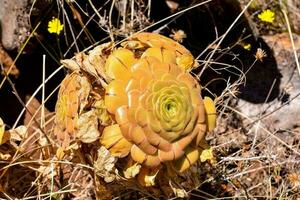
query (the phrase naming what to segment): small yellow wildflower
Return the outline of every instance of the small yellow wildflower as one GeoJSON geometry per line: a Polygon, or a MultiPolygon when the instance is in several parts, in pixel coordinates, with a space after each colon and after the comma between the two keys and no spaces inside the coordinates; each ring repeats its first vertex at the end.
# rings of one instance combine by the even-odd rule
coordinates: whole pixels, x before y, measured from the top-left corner
{"type": "Polygon", "coordinates": [[[57,18],[53,18],[52,20],[48,22],[48,32],[50,33],[54,33],[58,35],[60,34],[60,33],[63,29],[64,25],[62,24],[61,23],[59,19],[57,18]]]}
{"type": "Polygon", "coordinates": [[[249,44],[244,44],[243,47],[244,49],[249,51],[250,49],[251,51],[251,44],[247,43],[249,44]]]}
{"type": "Polygon", "coordinates": [[[270,23],[274,23],[273,22],[275,19],[275,13],[272,11],[268,9],[266,10],[265,10],[261,13],[258,15],[258,17],[261,21],[270,23]]]}

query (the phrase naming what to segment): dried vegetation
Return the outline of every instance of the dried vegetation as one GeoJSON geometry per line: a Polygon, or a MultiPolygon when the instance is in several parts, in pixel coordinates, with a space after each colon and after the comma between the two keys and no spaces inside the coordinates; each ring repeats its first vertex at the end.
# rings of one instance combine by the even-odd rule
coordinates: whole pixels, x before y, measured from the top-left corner
{"type": "MultiPolygon", "coordinates": [[[[299,2],[290,0],[286,1],[259,0],[241,1],[228,0],[188,1],[184,2],[173,0],[162,1],[118,0],[103,2],[92,1],[52,0],[44,4],[35,2],[25,6],[30,17],[30,34],[26,32],[26,41],[17,46],[18,50],[6,52],[5,47],[0,49],[0,59],[2,68],[0,89],[5,95],[1,96],[0,131],[0,198],[11,199],[148,199],[154,198],[237,199],[296,199],[300,197],[299,96],[299,57],[300,45],[299,2]],[[152,111],[151,103],[137,102],[134,97],[143,95],[152,100],[156,90],[151,91],[147,85],[166,80],[158,78],[154,81],[145,79],[155,75],[163,77],[167,72],[176,78],[177,82],[169,82],[174,92],[179,84],[188,85],[194,81],[198,92],[213,99],[217,109],[217,124],[213,131],[206,134],[213,126],[214,108],[201,105],[202,99],[191,98],[191,102],[196,105],[190,110],[199,110],[196,122],[191,132],[181,127],[184,118],[179,120],[180,133],[185,132],[182,140],[164,138],[170,121],[149,127],[143,125],[153,121],[126,115],[130,112],[137,116],[138,110],[146,108],[152,111]],[[133,84],[124,89],[122,84],[113,84],[118,81],[128,83],[127,71],[114,66],[117,61],[130,68],[132,63],[130,54],[135,59],[149,63],[141,65],[145,71],[131,75],[140,83],[139,87],[133,84]],[[48,23],[54,17],[59,19],[63,25],[60,31],[47,32],[48,23]],[[32,91],[21,89],[32,86],[18,80],[38,79],[39,83],[32,91]],[[275,14],[265,22],[257,16],[268,8],[275,14]],[[175,40],[159,36],[138,37],[140,32],[158,32],[175,40]],[[151,130],[157,130],[163,137],[150,141],[151,130]],[[13,119],[11,113],[17,104],[22,108],[13,119]],[[159,65],[169,64],[169,68],[156,69],[149,62],[159,65]],[[133,90],[125,94],[131,96],[132,102],[124,102],[124,91],[133,90]],[[26,66],[28,54],[36,66],[26,66]],[[29,70],[41,72],[33,76],[27,75],[29,70]],[[139,141],[144,133],[150,142],[139,141]],[[121,106],[122,115],[116,112],[121,106]],[[116,51],[118,47],[127,52],[116,51]],[[146,86],[142,86],[142,76],[146,86]],[[151,72],[144,69],[150,66],[151,72]],[[6,95],[7,91],[15,96],[6,95]],[[8,97],[16,99],[11,102],[8,97]],[[154,144],[158,139],[160,144],[154,144]]],[[[172,102],[165,111],[169,117],[174,111],[172,102]]],[[[185,98],[177,94],[175,102],[185,98]]],[[[189,91],[195,86],[187,86],[189,91]]],[[[153,116],[147,112],[148,119],[153,116]]],[[[181,115],[189,115],[182,111],[181,115]]],[[[156,87],[163,87],[165,83],[156,87]]]]}

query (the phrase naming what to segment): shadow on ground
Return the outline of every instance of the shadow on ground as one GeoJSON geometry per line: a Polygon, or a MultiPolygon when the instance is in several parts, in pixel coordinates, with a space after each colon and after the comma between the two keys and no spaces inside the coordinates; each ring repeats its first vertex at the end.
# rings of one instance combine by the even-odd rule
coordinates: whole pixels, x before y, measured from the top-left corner
{"type": "MultiPolygon", "coordinates": [[[[202,86],[212,82],[207,87],[215,94],[219,96],[226,86],[228,79],[232,83],[240,77],[241,73],[239,70],[246,72],[251,67],[246,76],[246,84],[239,87],[239,98],[254,103],[262,103],[271,101],[278,97],[279,93],[279,88],[281,76],[271,50],[262,38],[256,37],[257,34],[253,32],[245,16],[242,16],[225,38],[221,45],[222,51],[217,51],[213,57],[214,62],[224,63],[235,66],[238,70],[231,67],[227,67],[217,64],[212,64],[209,69],[205,70],[201,78],[202,86]],[[252,66],[255,59],[255,55],[257,48],[261,48],[267,53],[267,57],[263,59],[263,62],[258,61],[252,66]],[[251,44],[251,49],[250,51],[243,48],[244,44],[251,44]],[[247,38],[241,42],[237,42],[243,38],[247,38]],[[213,78],[217,80],[211,82],[213,78]]],[[[173,22],[170,27],[174,29],[181,29],[185,31],[188,37],[183,44],[194,53],[195,57],[201,54],[199,60],[206,60],[214,48],[210,48],[207,52],[203,54],[203,50],[209,46],[216,38],[222,36],[228,29],[232,23],[241,12],[242,10],[238,1],[234,0],[215,0],[203,6],[188,11],[173,22]]],[[[183,9],[193,1],[187,1],[182,6],[183,9]]]]}

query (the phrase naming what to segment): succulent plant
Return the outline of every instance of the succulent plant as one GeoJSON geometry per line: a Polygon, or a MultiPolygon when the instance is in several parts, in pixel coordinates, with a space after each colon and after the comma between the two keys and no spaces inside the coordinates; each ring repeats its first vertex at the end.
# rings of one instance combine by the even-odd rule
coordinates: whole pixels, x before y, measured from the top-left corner
{"type": "Polygon", "coordinates": [[[157,167],[163,163],[170,163],[177,171],[184,171],[197,161],[203,148],[201,147],[206,133],[214,128],[216,119],[215,118],[216,113],[213,101],[209,97],[201,98],[201,87],[197,81],[189,72],[193,67],[198,66],[191,53],[181,45],[174,41],[166,37],[153,33],[141,33],[134,36],[122,43],[122,47],[113,50],[106,60],[105,67],[105,72],[112,80],[105,89],[106,89],[104,100],[105,105],[108,111],[114,118],[116,123],[110,126],[105,127],[100,139],[101,144],[106,147],[110,151],[112,155],[119,157],[124,157],[128,155],[135,161],[145,167],[152,168],[157,167]]]}
{"type": "Polygon", "coordinates": [[[63,149],[67,149],[70,143],[76,138],[78,138],[77,131],[82,132],[82,118],[80,121],[80,115],[85,107],[88,103],[88,96],[90,92],[91,88],[90,84],[87,78],[79,73],[80,72],[76,71],[66,76],[64,80],[62,81],[58,95],[58,99],[56,104],[55,113],[55,121],[54,134],[59,144],[63,149]],[[80,124],[77,123],[80,122],[80,124]]]}

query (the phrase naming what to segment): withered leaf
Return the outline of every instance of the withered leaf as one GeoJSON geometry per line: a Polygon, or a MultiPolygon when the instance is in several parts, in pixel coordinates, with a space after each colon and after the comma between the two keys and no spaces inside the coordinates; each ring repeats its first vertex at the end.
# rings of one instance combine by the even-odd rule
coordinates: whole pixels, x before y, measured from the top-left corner
{"type": "Polygon", "coordinates": [[[0,145],[6,142],[10,139],[10,133],[7,131],[5,131],[5,126],[2,119],[0,117],[0,145]]]}
{"type": "Polygon", "coordinates": [[[97,100],[94,104],[93,107],[95,108],[100,124],[104,126],[107,126],[112,124],[112,120],[111,117],[105,107],[104,100],[105,99],[99,99],[101,100],[97,100]]]}
{"type": "Polygon", "coordinates": [[[11,138],[12,140],[21,141],[25,139],[26,137],[27,139],[28,131],[28,130],[26,126],[20,125],[22,126],[18,126],[17,128],[9,130],[10,134],[11,134],[11,138]]]}
{"type": "Polygon", "coordinates": [[[79,115],[76,125],[76,137],[80,140],[85,143],[91,143],[95,141],[99,138],[100,134],[99,130],[98,129],[98,119],[96,114],[96,110],[91,110],[83,114],[79,115]]]}
{"type": "Polygon", "coordinates": [[[71,71],[76,71],[80,70],[80,65],[75,61],[77,60],[71,59],[65,59],[60,61],[62,65],[71,71]]]}
{"type": "Polygon", "coordinates": [[[159,167],[153,168],[149,169],[151,168],[142,167],[138,175],[138,180],[140,184],[146,187],[150,187],[155,185],[155,179],[160,169],[160,165],[159,167]]]}
{"type": "Polygon", "coordinates": [[[94,166],[96,174],[101,177],[105,179],[103,180],[108,183],[114,181],[118,172],[116,168],[114,167],[116,162],[117,162],[117,158],[111,156],[109,152],[105,147],[101,146],[99,150],[98,151],[98,159],[95,161],[94,166]]]}
{"type": "Polygon", "coordinates": [[[141,165],[131,160],[130,161],[127,165],[127,166],[124,170],[124,177],[128,179],[135,177],[138,173],[139,174],[141,167],[141,165]]]}

